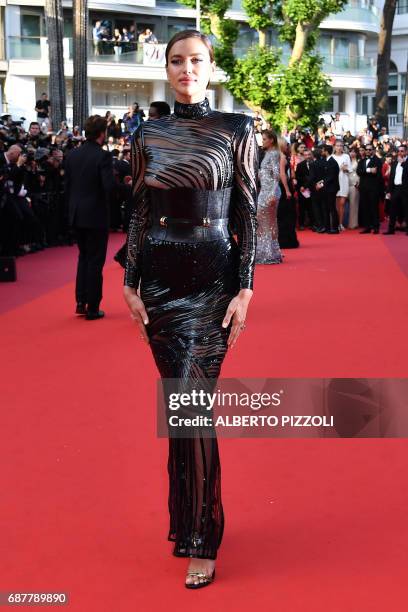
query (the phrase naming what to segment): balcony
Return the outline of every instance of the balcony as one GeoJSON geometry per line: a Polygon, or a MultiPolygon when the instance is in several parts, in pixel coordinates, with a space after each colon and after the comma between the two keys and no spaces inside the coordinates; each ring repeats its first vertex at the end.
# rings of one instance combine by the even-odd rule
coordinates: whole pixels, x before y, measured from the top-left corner
{"type": "Polygon", "coordinates": [[[349,30],[378,34],[380,25],[380,15],[378,9],[368,0],[350,0],[341,12],[329,15],[321,24],[322,28],[349,30]]]}
{"type": "Polygon", "coordinates": [[[335,56],[321,55],[323,62],[323,71],[328,74],[341,74],[348,75],[352,73],[357,73],[361,76],[375,76],[376,72],[376,66],[373,58],[346,56],[345,57],[339,56],[335,56]]]}
{"type": "MultiPolygon", "coordinates": [[[[120,47],[116,47],[110,42],[105,42],[95,45],[91,39],[88,43],[88,61],[92,63],[103,64],[134,64],[142,66],[154,66],[163,67],[165,64],[165,54],[166,44],[137,44],[125,43],[120,47]]],[[[10,36],[8,39],[7,51],[8,59],[13,60],[32,60],[48,62],[48,41],[46,37],[16,37],[10,36]]],[[[72,38],[64,38],[63,43],[64,57],[65,61],[72,61],[73,57],[73,42],[72,38]]]]}
{"type": "MultiPolygon", "coordinates": [[[[137,45],[133,44],[133,48],[128,48],[131,43],[127,43],[119,50],[109,42],[105,42],[96,46],[91,39],[88,45],[88,60],[93,77],[105,78],[112,78],[119,76],[115,66],[128,67],[129,75],[137,79],[143,77],[148,80],[161,79],[166,78],[161,72],[165,64],[165,54],[166,44],[162,43],[137,45]],[[144,67],[152,70],[139,73],[144,67]]],[[[340,87],[347,87],[346,79],[360,79],[362,88],[372,88],[372,80],[375,76],[376,69],[373,59],[362,57],[327,55],[322,54],[323,71],[330,76],[336,76],[340,87]],[[361,81],[368,78],[369,82],[361,81]]],[[[48,42],[46,37],[37,38],[29,37],[9,37],[7,48],[9,61],[18,60],[20,74],[26,74],[27,66],[20,63],[21,60],[35,60],[30,64],[33,74],[48,74],[48,42]]],[[[72,73],[73,43],[72,38],[63,38],[64,60],[69,63],[67,71],[72,73]]],[[[248,46],[239,45],[234,48],[236,57],[240,57],[248,51],[248,46]]],[[[284,63],[288,63],[289,57],[285,49],[281,58],[284,63]]],[[[216,80],[222,79],[222,73],[217,71],[216,80]]]]}

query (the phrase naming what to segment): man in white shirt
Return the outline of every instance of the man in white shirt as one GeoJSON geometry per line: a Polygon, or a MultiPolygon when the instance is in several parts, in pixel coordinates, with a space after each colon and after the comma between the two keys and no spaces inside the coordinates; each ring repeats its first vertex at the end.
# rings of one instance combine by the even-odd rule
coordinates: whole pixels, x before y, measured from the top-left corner
{"type": "Polygon", "coordinates": [[[398,155],[397,160],[392,163],[391,168],[387,199],[390,199],[390,213],[388,230],[383,234],[390,235],[395,234],[395,225],[398,217],[405,219],[406,225],[406,233],[408,236],[408,171],[407,148],[405,144],[398,147],[398,155]]]}
{"type": "Polygon", "coordinates": [[[332,119],[331,126],[334,136],[335,135],[337,140],[338,139],[343,140],[344,132],[344,128],[343,124],[341,120],[341,116],[339,112],[336,112],[334,119],[332,115],[332,119]]]}

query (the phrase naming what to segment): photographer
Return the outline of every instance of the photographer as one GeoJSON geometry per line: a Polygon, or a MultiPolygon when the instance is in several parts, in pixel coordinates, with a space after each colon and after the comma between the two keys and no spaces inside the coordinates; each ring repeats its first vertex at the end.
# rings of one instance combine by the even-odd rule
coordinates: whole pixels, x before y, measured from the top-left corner
{"type": "Polygon", "coordinates": [[[26,139],[26,144],[31,146],[36,149],[40,147],[45,147],[48,143],[49,139],[42,134],[39,122],[31,122],[30,124],[28,133],[26,139]]]}
{"type": "Polygon", "coordinates": [[[1,176],[3,176],[3,193],[1,201],[1,223],[2,233],[1,237],[2,253],[6,255],[18,255],[31,250],[40,250],[43,236],[41,225],[32,208],[31,200],[24,183],[27,169],[27,154],[20,145],[15,144],[10,147],[8,151],[1,153],[0,158],[1,176]],[[24,250],[19,249],[19,245],[24,245],[24,250]],[[32,243],[32,249],[28,246],[32,243]]]}

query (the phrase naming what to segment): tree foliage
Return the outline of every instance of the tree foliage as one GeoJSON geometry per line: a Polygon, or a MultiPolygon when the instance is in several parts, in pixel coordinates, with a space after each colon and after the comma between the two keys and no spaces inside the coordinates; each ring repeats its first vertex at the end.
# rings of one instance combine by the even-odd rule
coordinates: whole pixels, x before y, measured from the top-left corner
{"type": "Polygon", "coordinates": [[[270,118],[275,125],[292,127],[299,124],[304,127],[316,125],[320,114],[330,95],[330,80],[321,72],[321,61],[318,57],[305,54],[302,60],[291,66],[286,67],[282,66],[282,71],[274,80],[271,89],[271,99],[273,103],[273,109],[270,118]]]}
{"type": "MultiPolygon", "coordinates": [[[[237,59],[234,55],[234,45],[238,36],[238,27],[235,21],[224,17],[231,4],[231,0],[201,0],[201,9],[205,31],[213,35],[216,40],[215,48],[217,64],[226,72],[228,78],[224,85],[238,99],[244,101],[249,108],[257,110],[270,119],[274,126],[282,128],[297,125],[313,125],[317,120],[330,94],[330,80],[321,72],[321,61],[315,50],[321,21],[333,13],[343,10],[347,0],[243,0],[242,5],[248,17],[248,25],[258,32],[258,44],[248,49],[245,57],[237,59]],[[266,33],[272,29],[277,30],[280,41],[290,46],[289,64],[283,63],[282,48],[266,45],[266,33]]],[[[195,0],[184,0],[184,4],[195,8],[195,0]]]]}

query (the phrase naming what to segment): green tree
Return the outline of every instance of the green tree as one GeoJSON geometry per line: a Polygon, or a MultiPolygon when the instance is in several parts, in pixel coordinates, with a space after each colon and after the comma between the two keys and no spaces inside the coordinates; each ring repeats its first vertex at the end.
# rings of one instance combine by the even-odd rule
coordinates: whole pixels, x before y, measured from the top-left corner
{"type": "MultiPolygon", "coordinates": [[[[258,33],[258,42],[249,49],[243,58],[234,57],[233,48],[238,36],[237,25],[230,27],[231,20],[224,16],[230,5],[232,0],[203,0],[201,5],[203,16],[207,21],[206,27],[216,38],[216,58],[219,65],[226,73],[228,78],[224,86],[237,98],[243,101],[250,109],[259,111],[277,127],[292,127],[297,124],[310,125],[316,122],[330,94],[330,80],[321,72],[321,60],[315,51],[320,24],[329,14],[341,11],[348,0],[243,0],[242,5],[248,17],[248,24],[258,33]],[[268,34],[273,30],[278,32],[281,43],[285,43],[289,50],[286,57],[281,47],[268,45],[268,34]]],[[[191,6],[195,5],[195,0],[185,0],[185,4],[191,6]]]]}

